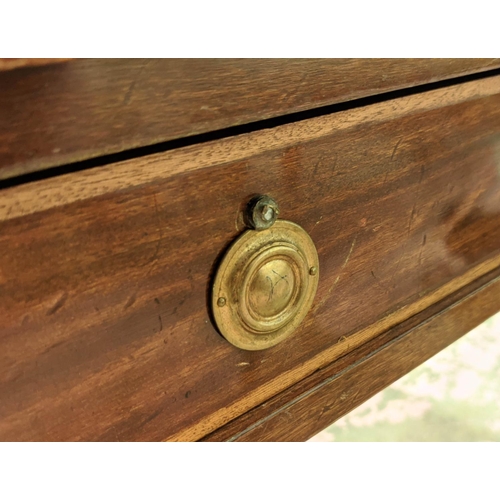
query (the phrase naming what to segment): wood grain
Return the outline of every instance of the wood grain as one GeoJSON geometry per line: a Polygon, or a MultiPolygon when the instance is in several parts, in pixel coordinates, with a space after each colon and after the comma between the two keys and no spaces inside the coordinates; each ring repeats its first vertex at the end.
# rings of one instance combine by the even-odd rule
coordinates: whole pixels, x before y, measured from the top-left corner
{"type": "Polygon", "coordinates": [[[0,71],[7,71],[20,68],[29,67],[35,67],[57,64],[71,60],[67,58],[0,58],[0,71]]]}
{"type": "Polygon", "coordinates": [[[500,267],[384,333],[266,402],[206,437],[202,441],[302,441],[307,440],[416,367],[480,324],[500,309],[500,267]]]}
{"type": "Polygon", "coordinates": [[[111,60],[74,60],[63,64],[37,68],[25,68],[0,74],[0,179],[135,148],[248,123],[394,90],[437,81],[500,67],[500,61],[495,59],[239,59],[168,60],[115,59],[111,60]]]}
{"type": "Polygon", "coordinates": [[[198,440],[281,392],[369,340],[428,307],[500,265],[500,181],[499,177],[500,125],[500,76],[254,133],[71,174],[3,190],[0,203],[0,440],[198,440]],[[241,206],[255,193],[268,193],[279,201],[283,218],[297,222],[309,232],[319,251],[321,279],[312,311],[292,337],[269,351],[251,352],[236,349],[215,332],[206,306],[213,270],[224,249],[241,231],[241,206]]]}

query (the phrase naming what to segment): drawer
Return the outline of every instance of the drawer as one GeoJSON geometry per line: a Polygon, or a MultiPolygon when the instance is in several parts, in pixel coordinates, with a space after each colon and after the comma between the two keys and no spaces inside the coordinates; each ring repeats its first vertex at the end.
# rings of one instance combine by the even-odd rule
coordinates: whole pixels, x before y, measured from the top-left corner
{"type": "Polygon", "coordinates": [[[163,152],[8,188],[2,192],[0,207],[0,440],[199,440],[342,357],[500,266],[500,77],[493,77],[214,141],[163,152]],[[271,349],[248,351],[234,347],[217,332],[210,314],[210,290],[215,271],[226,248],[244,231],[242,212],[251,195],[267,193],[280,202],[281,218],[295,222],[307,231],[317,247],[321,273],[313,306],[294,334],[271,349]]]}
{"type": "MultiPolygon", "coordinates": [[[[0,71],[0,180],[57,166],[181,138],[232,128],[266,119],[279,119],[284,116],[388,92],[500,68],[498,59],[384,59],[78,59],[38,68],[25,68],[21,71],[0,71]]],[[[10,61],[10,65],[33,64],[33,60],[10,61]]]]}

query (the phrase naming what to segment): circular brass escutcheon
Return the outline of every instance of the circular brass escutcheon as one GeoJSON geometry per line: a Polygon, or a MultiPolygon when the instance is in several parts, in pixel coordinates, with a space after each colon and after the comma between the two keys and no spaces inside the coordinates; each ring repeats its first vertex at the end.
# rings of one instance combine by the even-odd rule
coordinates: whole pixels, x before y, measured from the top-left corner
{"type": "Polygon", "coordinates": [[[311,307],[316,292],[319,275],[319,265],[317,251],[309,235],[298,225],[289,221],[277,220],[272,227],[264,231],[247,230],[232,245],[224,257],[217,271],[213,288],[212,305],[214,317],[221,334],[234,345],[244,350],[259,350],[271,347],[288,337],[302,321],[311,307]]]}

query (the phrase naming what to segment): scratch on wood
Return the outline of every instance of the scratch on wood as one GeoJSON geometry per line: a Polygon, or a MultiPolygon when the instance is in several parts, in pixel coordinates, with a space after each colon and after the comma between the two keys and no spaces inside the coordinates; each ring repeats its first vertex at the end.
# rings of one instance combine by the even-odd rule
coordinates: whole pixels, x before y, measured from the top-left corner
{"type": "Polygon", "coordinates": [[[139,428],[141,428],[153,420],[162,413],[163,409],[159,409],[150,415],[145,418],[139,425],[139,428]]]}
{"type": "Polygon", "coordinates": [[[421,264],[421,260],[423,249],[426,243],[426,234],[424,234],[420,248],[418,262],[418,264],[419,268],[421,264]]]}
{"type": "Polygon", "coordinates": [[[322,220],[323,217],[322,214],[319,218],[310,229],[309,232],[309,233],[313,233],[312,232],[316,227],[322,220]]]}
{"type": "Polygon", "coordinates": [[[129,104],[130,100],[135,88],[136,84],[145,68],[153,61],[149,60],[141,67],[137,75],[132,82],[129,87],[126,93],[122,102],[122,106],[126,106],[129,104]]]}
{"type": "Polygon", "coordinates": [[[128,309],[131,306],[135,303],[136,299],[136,293],[135,293],[131,296],[130,296],[127,302],[124,307],[124,310],[128,309]]]}
{"type": "Polygon", "coordinates": [[[331,290],[339,280],[342,272],[344,270],[348,263],[354,248],[356,242],[357,236],[358,235],[356,235],[352,242],[350,249],[342,266],[341,267],[339,274],[336,279],[329,291],[330,292],[331,290]]]}
{"type": "Polygon", "coordinates": [[[236,365],[236,366],[240,367],[243,366],[247,366],[251,364],[248,362],[241,362],[236,365]]]}
{"type": "MultiPolygon", "coordinates": [[[[66,342],[65,340],[61,340],[61,341],[55,343],[43,351],[44,354],[56,348],[61,345],[65,344],[66,342]]],[[[11,382],[18,379],[22,374],[18,374],[14,379],[11,379],[11,382]]]]}
{"type": "Polygon", "coordinates": [[[351,256],[357,239],[357,235],[356,235],[353,240],[351,246],[344,262],[342,266],[341,267],[340,271],[333,283],[329,288],[326,293],[322,301],[321,300],[315,308],[315,310],[316,310],[324,304],[328,298],[331,292],[336,285],[339,281],[341,276],[342,271],[344,270],[348,263],[351,256]]]}
{"type": "Polygon", "coordinates": [[[403,138],[401,137],[396,144],[393,150],[391,157],[391,161],[393,161],[394,157],[399,146],[403,138]]]}
{"type": "Polygon", "coordinates": [[[130,100],[131,97],[135,87],[136,81],[136,79],[134,79],[134,80],[129,87],[124,97],[122,104],[122,106],[126,106],[129,104],[130,100]]]}
{"type": "Polygon", "coordinates": [[[341,271],[345,268],[350,258],[357,239],[357,234],[354,238],[347,256],[341,268],[341,271]]]}
{"type": "Polygon", "coordinates": [[[416,201],[413,205],[410,215],[408,226],[408,236],[409,236],[411,231],[411,227],[414,215],[415,215],[416,207],[416,201]]]}
{"type": "Polygon", "coordinates": [[[64,292],[59,298],[54,305],[50,308],[48,310],[46,314],[47,316],[51,315],[55,313],[60,309],[62,308],[68,297],[68,293],[64,292]]]}
{"type": "Polygon", "coordinates": [[[419,183],[419,185],[422,181],[425,173],[425,165],[422,164],[420,172],[419,183]]]}

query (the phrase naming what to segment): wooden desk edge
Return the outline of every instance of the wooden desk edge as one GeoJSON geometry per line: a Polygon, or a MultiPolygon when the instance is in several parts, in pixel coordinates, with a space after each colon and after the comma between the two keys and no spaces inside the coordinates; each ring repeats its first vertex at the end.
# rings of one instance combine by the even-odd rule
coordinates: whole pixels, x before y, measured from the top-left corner
{"type": "Polygon", "coordinates": [[[500,266],[428,308],[387,331],[315,373],[205,437],[200,441],[304,441],[316,434],[442,350],[495,313],[500,309],[500,266]]]}
{"type": "Polygon", "coordinates": [[[0,138],[4,147],[0,151],[0,180],[135,149],[279,117],[363,98],[500,69],[499,59],[261,59],[257,60],[219,59],[176,60],[162,59],[81,59],[67,60],[45,59],[0,59],[0,138]]]}

